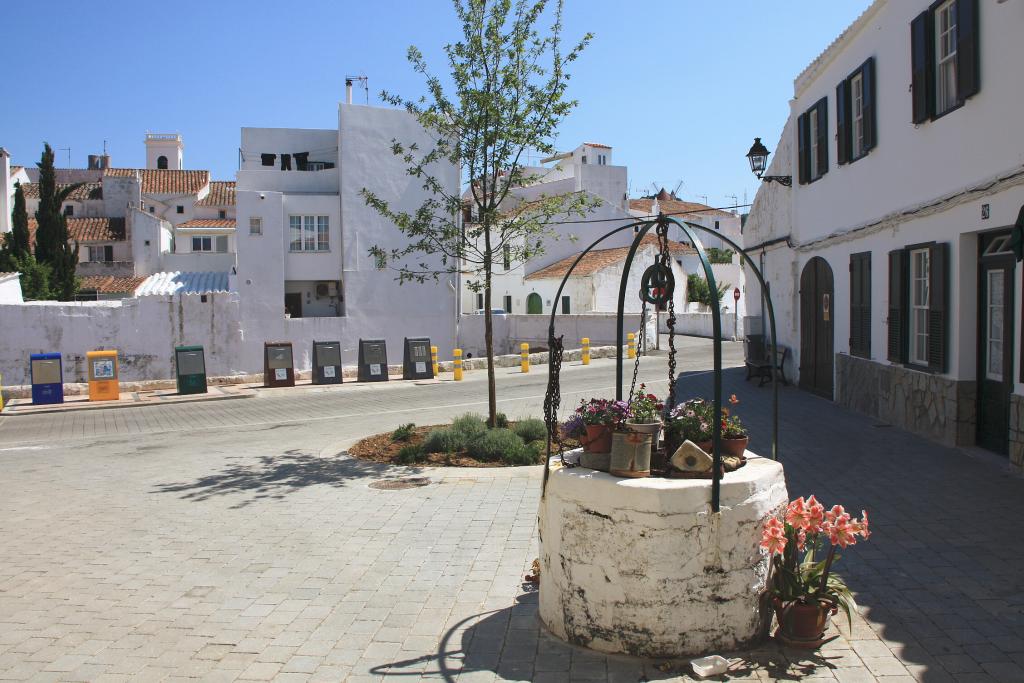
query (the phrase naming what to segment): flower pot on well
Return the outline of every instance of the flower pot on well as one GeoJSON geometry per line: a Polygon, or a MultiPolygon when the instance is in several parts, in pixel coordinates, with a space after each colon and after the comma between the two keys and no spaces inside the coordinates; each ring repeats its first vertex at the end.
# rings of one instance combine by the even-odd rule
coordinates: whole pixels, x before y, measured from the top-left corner
{"type": "Polygon", "coordinates": [[[634,432],[651,435],[652,447],[657,447],[659,442],[659,438],[663,425],[661,421],[647,422],[638,422],[631,418],[626,420],[625,424],[627,429],[634,432]]]}
{"type": "Polygon", "coordinates": [[[637,478],[650,476],[651,447],[652,439],[651,434],[634,431],[613,432],[609,468],[609,472],[616,476],[637,478]]]}
{"type": "Polygon", "coordinates": [[[597,453],[584,452],[580,454],[580,465],[588,468],[605,472],[609,472],[611,452],[597,453]]]}
{"type": "Polygon", "coordinates": [[[745,436],[740,438],[722,438],[721,444],[723,453],[727,455],[738,456],[742,456],[746,450],[749,442],[749,436],[745,436]]]}
{"type": "Polygon", "coordinates": [[[585,453],[607,454],[611,449],[612,431],[607,425],[586,425],[586,433],[580,440],[585,453]]]}

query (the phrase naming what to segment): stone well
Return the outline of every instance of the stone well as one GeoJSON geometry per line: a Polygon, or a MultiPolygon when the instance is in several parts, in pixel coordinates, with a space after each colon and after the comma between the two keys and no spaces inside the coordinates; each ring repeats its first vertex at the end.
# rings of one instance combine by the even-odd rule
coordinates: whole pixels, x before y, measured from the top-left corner
{"type": "Polygon", "coordinates": [[[564,468],[556,457],[540,508],[540,619],[551,632],[569,642],[603,652],[652,657],[676,657],[740,649],[760,640],[768,613],[763,607],[768,565],[759,548],[762,523],[783,508],[788,501],[782,464],[747,452],[748,464],[722,478],[719,514],[711,514],[711,479],[625,479],[582,467],[564,468]]]}

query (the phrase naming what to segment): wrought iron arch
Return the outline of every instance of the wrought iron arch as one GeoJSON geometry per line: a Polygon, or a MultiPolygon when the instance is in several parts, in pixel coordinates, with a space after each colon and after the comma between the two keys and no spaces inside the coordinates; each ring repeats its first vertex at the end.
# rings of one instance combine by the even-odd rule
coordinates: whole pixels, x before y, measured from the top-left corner
{"type": "MultiPolygon", "coordinates": [[[[666,249],[669,226],[676,225],[697,252],[710,290],[718,291],[712,267],[702,242],[697,237],[697,231],[711,234],[737,251],[746,262],[761,287],[768,314],[770,333],[770,359],[777,358],[776,322],[771,297],[762,273],[745,249],[729,238],[709,228],[687,221],[681,221],[661,213],[657,218],[632,222],[614,229],[595,240],[578,255],[562,278],[554,299],[549,319],[548,342],[549,350],[548,381],[544,404],[545,421],[547,428],[547,453],[543,480],[542,497],[549,476],[553,442],[557,443],[560,456],[562,452],[557,416],[560,400],[559,378],[563,348],[563,336],[555,337],[555,323],[561,294],[576,267],[587,254],[607,239],[625,230],[632,229],[636,232],[626,257],[620,282],[617,312],[616,396],[620,401],[622,397],[624,329],[623,325],[626,289],[633,260],[644,238],[652,227],[657,227],[660,244],[662,236],[667,239],[660,247],[666,249]]],[[[714,377],[713,384],[713,408],[720,415],[722,404],[721,303],[716,299],[712,308],[714,377]]],[[[713,427],[713,447],[712,510],[717,513],[720,507],[721,461],[721,424],[717,419],[713,427]]],[[[773,396],[773,420],[771,458],[778,460],[778,382],[773,364],[771,376],[773,396]]],[[[675,377],[670,377],[670,397],[674,397],[675,377]]],[[[674,360],[674,346],[669,355],[674,360]]]]}

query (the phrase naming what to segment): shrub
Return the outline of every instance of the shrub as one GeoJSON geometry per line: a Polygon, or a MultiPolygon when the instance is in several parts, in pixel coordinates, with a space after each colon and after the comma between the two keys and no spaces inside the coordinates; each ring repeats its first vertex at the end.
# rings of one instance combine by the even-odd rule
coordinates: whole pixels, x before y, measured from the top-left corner
{"type": "Polygon", "coordinates": [[[543,461],[546,451],[546,441],[535,441],[525,444],[504,453],[501,460],[506,464],[518,466],[539,464],[543,461]]]}
{"type": "Polygon", "coordinates": [[[495,424],[491,427],[502,428],[509,428],[509,421],[507,417],[504,413],[498,412],[495,417],[495,424]]]}
{"type": "Polygon", "coordinates": [[[402,425],[392,432],[391,438],[393,442],[405,441],[409,441],[414,433],[415,427],[415,423],[409,423],[402,425]]]}
{"type": "Polygon", "coordinates": [[[445,427],[436,429],[428,433],[424,441],[422,446],[425,452],[432,453],[442,452],[445,453],[454,453],[462,450],[466,442],[463,436],[452,428],[445,427]]]}
{"type": "Polygon", "coordinates": [[[513,431],[503,428],[488,430],[482,437],[467,444],[467,449],[471,455],[481,460],[488,461],[496,461],[502,459],[507,453],[518,452],[524,448],[523,442],[513,431]]]}
{"type": "Polygon", "coordinates": [[[547,436],[547,429],[545,423],[541,420],[537,418],[528,418],[520,420],[514,427],[513,430],[524,442],[528,443],[539,440],[546,440],[547,436]]]}
{"type": "Polygon", "coordinates": [[[455,418],[452,422],[450,429],[462,438],[464,444],[469,443],[473,440],[481,437],[487,430],[487,425],[485,420],[482,416],[472,413],[468,413],[455,418]]]}
{"type": "Polygon", "coordinates": [[[424,460],[426,454],[422,446],[409,444],[402,447],[396,455],[395,460],[400,464],[407,465],[416,463],[424,460]]]}

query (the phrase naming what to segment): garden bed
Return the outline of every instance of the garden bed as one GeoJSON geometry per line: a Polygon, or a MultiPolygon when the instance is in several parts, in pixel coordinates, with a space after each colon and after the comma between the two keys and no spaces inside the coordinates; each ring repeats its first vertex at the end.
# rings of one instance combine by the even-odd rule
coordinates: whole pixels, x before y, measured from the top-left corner
{"type": "MultiPolygon", "coordinates": [[[[348,450],[349,455],[374,462],[401,465],[469,467],[495,467],[537,465],[543,463],[546,453],[546,431],[542,421],[532,418],[511,422],[499,415],[498,428],[488,428],[483,417],[471,413],[457,418],[449,425],[418,426],[410,423],[390,432],[380,433],[360,440],[348,450]]],[[[575,447],[577,442],[566,443],[566,448],[575,447]]]]}

